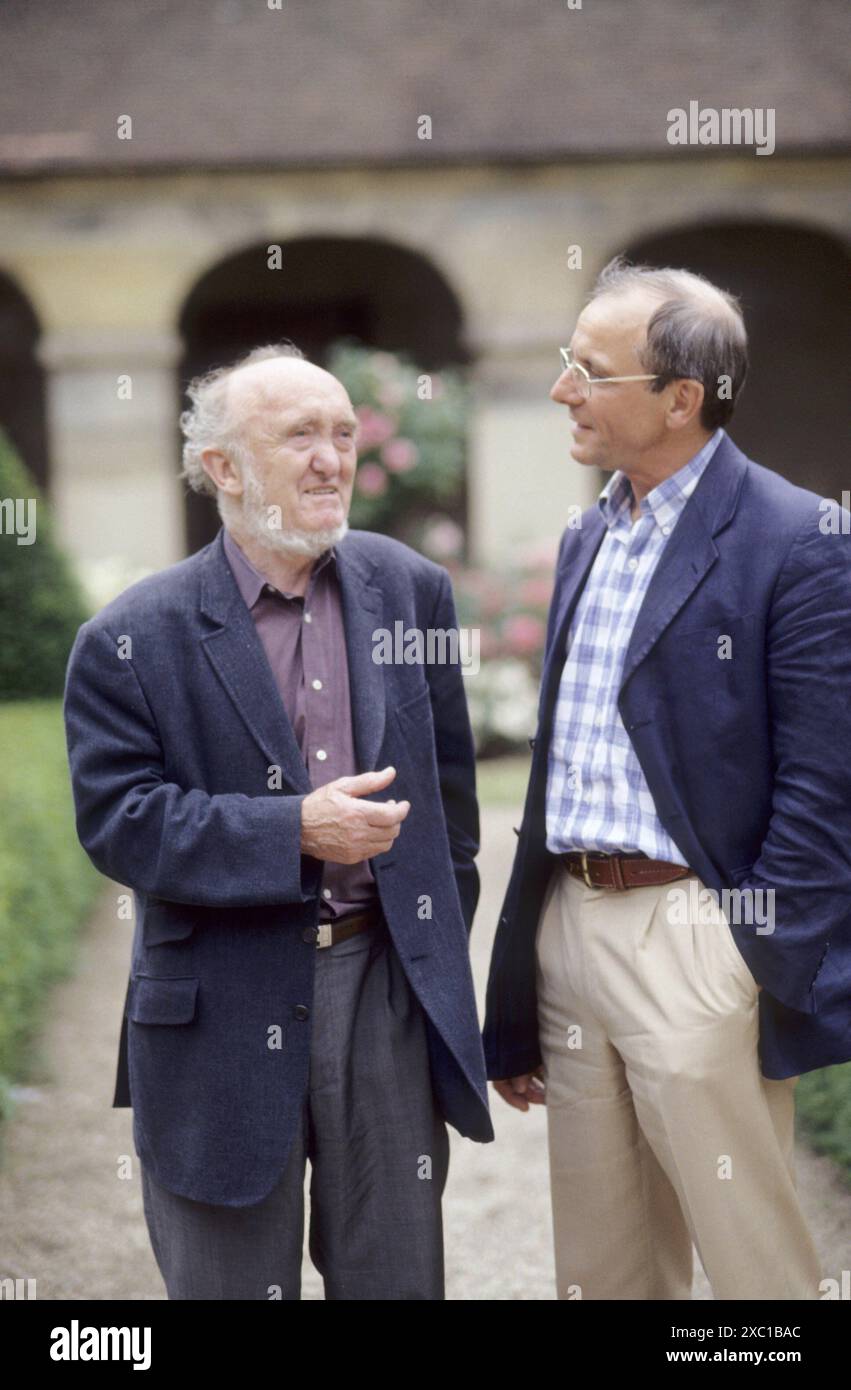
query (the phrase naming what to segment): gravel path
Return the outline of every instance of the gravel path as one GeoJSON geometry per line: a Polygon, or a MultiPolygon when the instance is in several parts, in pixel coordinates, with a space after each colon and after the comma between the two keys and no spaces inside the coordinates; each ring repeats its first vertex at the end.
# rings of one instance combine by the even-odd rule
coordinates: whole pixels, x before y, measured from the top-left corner
{"type": "MultiPolygon", "coordinates": [[[[17,1112],[5,1131],[0,1180],[0,1276],[36,1278],[38,1299],[161,1299],[165,1290],[148,1242],[129,1110],[111,1109],[120,1015],[125,990],[132,934],[130,924],[116,919],[116,888],[107,890],[85,934],[76,976],[54,992],[50,1022],[42,1038],[42,1062],[38,1078],[20,1094],[17,1112]]],[[[451,1129],[452,1156],[444,1206],[448,1300],[554,1300],[544,1108],[515,1113],[491,1093],[497,1142],[482,1146],[462,1139],[451,1129]]],[[[851,1251],[851,1196],[831,1162],[798,1145],[798,1188],[828,1275],[838,1278],[851,1251]]],[[[474,967],[481,1012],[491,941],[514,848],[515,813],[500,808],[483,815],[482,901],[472,936],[474,967]]],[[[305,1255],[303,1297],[322,1299],[321,1280],[305,1255]]],[[[712,1297],[698,1266],[694,1298],[712,1297]]]]}

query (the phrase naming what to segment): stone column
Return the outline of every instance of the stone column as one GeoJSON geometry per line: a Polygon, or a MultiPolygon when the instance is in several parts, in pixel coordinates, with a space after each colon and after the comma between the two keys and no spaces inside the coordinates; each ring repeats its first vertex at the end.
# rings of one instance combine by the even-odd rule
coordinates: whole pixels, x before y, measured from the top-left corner
{"type": "Polygon", "coordinates": [[[599,471],[578,465],[570,456],[571,430],[568,408],[551,401],[548,393],[558,374],[558,343],[518,337],[481,346],[477,357],[470,439],[469,487],[471,548],[474,563],[502,567],[530,548],[557,542],[569,519],[571,505],[590,506],[603,484],[599,471]]]}
{"type": "Polygon", "coordinates": [[[176,365],[182,347],[177,334],[146,329],[73,328],[48,331],[38,351],[47,373],[47,399],[53,504],[61,540],[85,577],[93,562],[114,563],[116,574],[126,573],[128,582],[140,570],[158,570],[184,557],[184,486],[179,480],[176,365]]]}

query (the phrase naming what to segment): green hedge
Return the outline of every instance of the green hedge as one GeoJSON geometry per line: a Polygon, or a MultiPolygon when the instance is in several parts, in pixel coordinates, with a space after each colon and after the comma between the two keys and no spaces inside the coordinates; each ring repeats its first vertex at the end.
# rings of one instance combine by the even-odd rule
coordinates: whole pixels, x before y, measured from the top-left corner
{"type": "Polygon", "coordinates": [[[851,1062],[802,1075],[796,1089],[796,1111],[799,1124],[799,1133],[816,1152],[827,1155],[836,1162],[847,1184],[851,1188],[851,1062]]]}
{"type": "Polygon", "coordinates": [[[85,597],[62,551],[55,543],[50,510],[29,474],[0,429],[0,701],[62,696],[67,659],[78,628],[89,615],[85,597]],[[18,544],[29,521],[34,521],[34,542],[18,544]]]}
{"type": "Polygon", "coordinates": [[[46,1016],[50,986],[68,973],[74,962],[76,936],[104,882],[77,841],[60,700],[0,703],[0,745],[4,749],[0,771],[0,1116],[9,1112],[9,1085],[32,1079],[31,1070],[37,1056],[33,1043],[46,1016]]]}

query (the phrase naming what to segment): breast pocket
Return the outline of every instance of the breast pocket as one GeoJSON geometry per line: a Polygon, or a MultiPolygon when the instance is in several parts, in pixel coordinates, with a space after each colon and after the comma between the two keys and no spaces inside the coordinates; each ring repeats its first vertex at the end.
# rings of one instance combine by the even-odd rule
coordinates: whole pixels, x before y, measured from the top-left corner
{"type": "MultiPolygon", "coordinates": [[[[437,763],[430,692],[427,688],[395,709],[396,722],[401,734],[401,757],[408,770],[412,790],[417,790],[425,778],[437,779],[437,763]]],[[[410,796],[410,791],[406,790],[405,794],[410,796]]]]}
{"type": "Polygon", "coordinates": [[[196,1016],[198,987],[199,981],[197,977],[161,977],[138,976],[131,978],[128,1005],[128,1017],[135,1023],[150,1025],[177,1025],[191,1023],[196,1016]]]}
{"type": "Polygon", "coordinates": [[[431,725],[431,702],[429,689],[426,687],[414,696],[396,707],[395,712],[398,720],[402,723],[403,727],[407,724],[412,723],[416,726],[421,726],[425,719],[431,725]]]}
{"type": "Polygon", "coordinates": [[[734,618],[721,616],[716,622],[674,629],[671,634],[676,643],[678,664],[687,676],[693,676],[696,694],[705,691],[713,698],[707,702],[711,714],[718,717],[731,712],[737,702],[748,700],[753,690],[755,677],[764,668],[764,643],[761,625],[757,615],[747,614],[734,618]]]}

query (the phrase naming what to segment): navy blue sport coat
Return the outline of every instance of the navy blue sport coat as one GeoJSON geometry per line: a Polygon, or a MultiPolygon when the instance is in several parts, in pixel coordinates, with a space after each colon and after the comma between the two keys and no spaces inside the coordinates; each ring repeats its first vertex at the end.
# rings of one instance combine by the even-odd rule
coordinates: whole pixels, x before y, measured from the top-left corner
{"type": "MultiPolygon", "coordinates": [[[[761,1073],[775,1080],[851,1059],[851,514],[752,462],[726,437],[709,463],[663,551],[636,621],[622,673],[617,705],[648,783],[661,822],[693,870],[711,890],[763,889],[752,924],[730,922],[736,942],[759,985],[761,1073]],[[774,933],[761,935],[756,928],[774,890],[774,933]],[[718,660],[721,636],[731,638],[731,659],[718,660]]],[[[557,860],[545,849],[548,748],[570,621],[606,527],[596,504],[562,537],[549,619],[532,764],[516,855],[495,938],[488,988],[484,1039],[488,1076],[499,1079],[528,1073],[540,1065],[535,972],[535,937],[546,889],[557,860]]]]}
{"type": "MultiPolygon", "coordinates": [[[[324,863],[300,852],[300,803],[313,788],[258,634],[227,562],[221,529],[214,541],[193,556],[130,587],[80,628],[68,663],[64,709],[78,836],[98,870],[132,889],[136,900],[132,956],[113,1105],[133,1107],[136,1150],[161,1185],[190,1199],[232,1206],[254,1204],[269,1193],[282,1172],[307,1091],[317,924],[324,863]],[[283,1046],[268,1046],[279,1026],[283,1046]]],[[[474,752],[460,663],[376,664],[374,633],[400,622],[423,633],[458,627],[448,572],[393,539],[352,529],[336,548],[342,594],[358,772],[394,765],[398,776],[375,800],[410,799],[411,810],[392,849],[370,861],[394,946],[426,1017],[434,1092],[446,1121],[474,1141],[492,1140],[482,1045],[469,959],[468,937],[479,892],[474,752]]]]}

